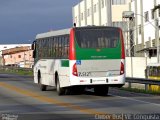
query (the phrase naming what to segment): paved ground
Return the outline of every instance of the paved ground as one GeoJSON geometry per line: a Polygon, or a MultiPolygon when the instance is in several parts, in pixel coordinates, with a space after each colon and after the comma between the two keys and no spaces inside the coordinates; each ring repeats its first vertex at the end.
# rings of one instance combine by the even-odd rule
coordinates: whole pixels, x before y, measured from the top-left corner
{"type": "Polygon", "coordinates": [[[47,91],[44,92],[40,91],[38,85],[33,83],[33,78],[31,77],[22,76],[5,74],[0,74],[0,120],[6,118],[18,118],[18,120],[44,120],[42,119],[48,120],[57,119],[55,120],[68,119],[70,120],[75,119],[102,119],[104,118],[109,120],[114,119],[122,120],[122,114],[124,118],[130,120],[136,119],[137,120],[144,120],[141,118],[148,117],[143,114],[147,114],[150,119],[153,118],[159,120],[160,118],[160,96],[150,95],[138,93],[128,92],[113,88],[109,89],[109,96],[97,96],[92,92],[87,91],[81,95],[72,95],[58,96],[54,88],[50,87],[47,91]]]}

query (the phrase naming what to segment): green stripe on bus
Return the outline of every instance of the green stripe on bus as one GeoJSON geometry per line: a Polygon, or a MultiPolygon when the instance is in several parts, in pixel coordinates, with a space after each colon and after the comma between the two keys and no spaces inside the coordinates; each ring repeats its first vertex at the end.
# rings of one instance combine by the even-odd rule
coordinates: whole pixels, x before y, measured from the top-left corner
{"type": "Polygon", "coordinates": [[[77,42],[76,41],[75,39],[76,56],[76,59],[79,60],[85,60],[98,59],[96,60],[100,59],[98,60],[105,59],[120,59],[121,57],[121,46],[120,41],[118,44],[116,48],[104,48],[98,49],[94,48],[96,49],[92,48],[81,48],[79,47],[77,42]]]}
{"type": "Polygon", "coordinates": [[[69,60],[61,60],[61,67],[69,67],[69,60]]]}

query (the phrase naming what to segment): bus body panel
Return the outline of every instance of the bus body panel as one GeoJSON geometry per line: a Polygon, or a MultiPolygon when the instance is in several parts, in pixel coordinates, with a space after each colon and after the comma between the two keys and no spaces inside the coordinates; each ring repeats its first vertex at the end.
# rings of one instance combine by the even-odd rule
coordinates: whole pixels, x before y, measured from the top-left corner
{"type": "Polygon", "coordinates": [[[60,66],[58,70],[58,72],[60,83],[60,87],[67,87],[71,85],[70,83],[70,79],[69,74],[70,74],[69,67],[69,60],[60,60],[60,62],[59,66],[60,66]],[[67,63],[65,62],[68,61],[67,63]]]}
{"type": "Polygon", "coordinates": [[[55,62],[55,60],[47,59],[41,59],[39,60],[38,60],[34,67],[34,81],[35,83],[39,83],[38,78],[38,72],[40,72],[41,80],[41,84],[54,86],[55,84],[54,80],[53,82],[54,76],[54,69],[56,69],[55,62]]]}
{"type": "Polygon", "coordinates": [[[115,76],[119,76],[120,74],[120,68],[121,60],[119,59],[111,60],[107,59],[109,60],[76,60],[77,64],[76,62],[77,66],[78,74],[79,77],[100,77],[115,76]]]}
{"type": "MultiPolygon", "coordinates": [[[[107,86],[114,85],[112,86],[120,85],[124,85],[125,83],[125,74],[122,75],[118,74],[113,74],[115,73],[113,69],[114,67],[113,68],[111,64],[110,67],[112,69],[108,69],[108,71],[104,72],[104,71],[102,72],[106,73],[106,75],[104,74],[103,73],[101,77],[101,73],[100,69],[95,70],[94,68],[94,72],[98,71],[97,72],[97,76],[74,76],[72,73],[73,67],[70,67],[70,81],[72,86],[77,85],[109,85],[107,86]],[[108,73],[109,72],[111,73],[108,73]]],[[[71,60],[70,62],[70,66],[74,66],[74,65],[76,62],[76,60],[71,60]]],[[[115,71],[121,72],[118,70],[117,69],[115,66],[116,70],[115,71]]],[[[120,69],[119,67],[121,66],[119,64],[117,67],[120,69]]],[[[111,61],[108,61],[108,65],[110,62],[111,61]]],[[[93,61],[90,62],[92,64],[93,61]]],[[[123,60],[122,60],[123,62],[125,61],[123,60]]],[[[89,70],[92,71],[92,69],[89,70]]],[[[88,62],[90,61],[86,61],[88,62]]],[[[86,70],[85,68],[84,70],[86,70]]],[[[78,74],[80,74],[79,72],[78,74]]],[[[107,61],[106,62],[107,64],[107,61]]]]}
{"type": "Polygon", "coordinates": [[[38,71],[40,72],[41,76],[41,81],[42,79],[41,83],[45,85],[51,86],[55,86],[55,75],[56,71],[58,73],[61,87],[70,86],[69,77],[69,65],[68,67],[64,66],[62,66],[62,60],[60,59],[54,59],[56,60],[50,59],[42,59],[38,61],[37,62],[34,67],[34,82],[37,83],[38,83],[38,71]]]}

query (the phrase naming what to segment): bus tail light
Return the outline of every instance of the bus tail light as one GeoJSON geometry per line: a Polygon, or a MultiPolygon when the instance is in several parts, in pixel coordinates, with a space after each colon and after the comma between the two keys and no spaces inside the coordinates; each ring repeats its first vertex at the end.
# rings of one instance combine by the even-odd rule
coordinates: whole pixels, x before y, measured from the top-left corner
{"type": "Polygon", "coordinates": [[[124,40],[122,30],[120,28],[119,32],[120,30],[120,34],[121,44],[121,59],[125,59],[125,53],[124,40]]]}
{"type": "Polygon", "coordinates": [[[78,76],[77,67],[76,62],[73,66],[72,73],[74,76],[78,76]]]}
{"type": "Polygon", "coordinates": [[[69,45],[70,43],[69,47],[70,45],[69,50],[69,59],[72,60],[76,60],[76,58],[75,51],[76,53],[75,48],[75,44],[74,31],[75,33],[74,27],[72,30],[71,28],[70,35],[70,41],[69,45]]]}
{"type": "Polygon", "coordinates": [[[125,63],[121,62],[120,75],[124,74],[124,64],[125,63]]]}

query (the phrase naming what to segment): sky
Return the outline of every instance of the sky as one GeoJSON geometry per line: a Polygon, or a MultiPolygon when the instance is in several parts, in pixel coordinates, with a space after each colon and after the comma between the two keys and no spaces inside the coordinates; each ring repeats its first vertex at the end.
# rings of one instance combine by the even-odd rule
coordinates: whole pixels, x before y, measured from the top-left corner
{"type": "Polygon", "coordinates": [[[27,44],[32,42],[35,38],[36,34],[50,31],[51,30],[65,29],[66,28],[72,27],[72,7],[77,4],[80,0],[0,0],[0,44],[27,44]]]}

